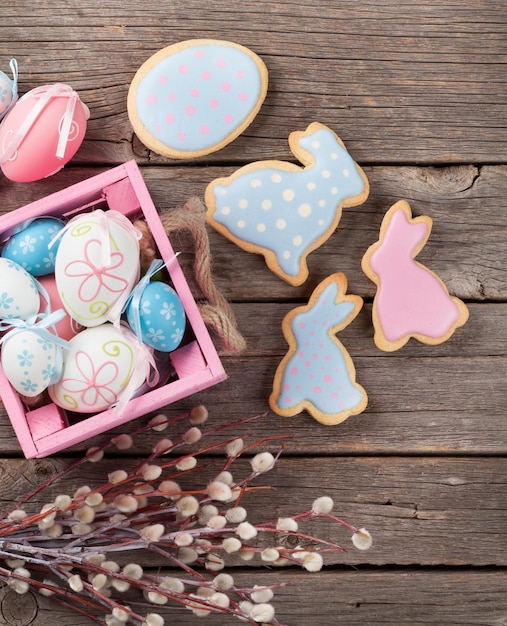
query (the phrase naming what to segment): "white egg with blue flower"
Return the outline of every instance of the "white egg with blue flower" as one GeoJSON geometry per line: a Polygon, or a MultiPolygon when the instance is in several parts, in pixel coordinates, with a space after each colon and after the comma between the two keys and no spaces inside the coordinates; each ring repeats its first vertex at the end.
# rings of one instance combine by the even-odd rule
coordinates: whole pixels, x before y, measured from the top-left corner
{"type": "Polygon", "coordinates": [[[19,330],[15,329],[10,331],[4,336],[1,351],[1,363],[5,375],[15,390],[20,394],[27,397],[33,397],[43,392],[51,383],[55,382],[55,367],[57,363],[59,347],[49,339],[41,336],[35,331],[28,329],[19,330]]]}
{"type": "Polygon", "coordinates": [[[44,276],[54,272],[56,256],[59,240],[55,240],[50,249],[49,245],[53,238],[64,228],[64,221],[51,217],[43,217],[35,219],[10,237],[2,250],[1,256],[16,262],[33,276],[44,276]]]}
{"type": "Polygon", "coordinates": [[[8,319],[17,318],[25,320],[32,316],[36,315],[39,309],[39,295],[36,280],[17,263],[5,258],[0,257],[0,319],[8,319]]]}
{"type": "Polygon", "coordinates": [[[130,326],[143,343],[161,352],[170,352],[174,350],[180,345],[185,331],[186,319],[183,305],[176,291],[166,283],[159,281],[155,281],[147,284],[139,298],[132,298],[129,302],[126,310],[127,318],[130,326]]]}

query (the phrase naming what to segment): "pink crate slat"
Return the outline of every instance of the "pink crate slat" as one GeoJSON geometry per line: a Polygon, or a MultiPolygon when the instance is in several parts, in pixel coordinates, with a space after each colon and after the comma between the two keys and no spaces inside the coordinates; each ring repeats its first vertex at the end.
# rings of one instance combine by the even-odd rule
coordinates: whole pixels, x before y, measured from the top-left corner
{"type": "Polygon", "coordinates": [[[84,206],[106,197],[109,208],[120,211],[131,219],[144,218],[151,230],[162,258],[166,264],[173,284],[183,304],[189,325],[192,329],[195,340],[171,354],[179,379],[129,401],[124,411],[119,415],[112,409],[90,416],[85,416],[77,423],[68,425],[65,412],[51,404],[26,414],[23,404],[6,379],[0,366],[0,395],[26,458],[47,456],[118,426],[132,419],[156,410],[226,379],[227,377],[191,292],[135,160],[126,163],[0,217],[0,236],[27,219],[49,215],[57,217],[74,215],[83,210],[93,210],[84,206]]]}
{"type": "Polygon", "coordinates": [[[34,442],[53,434],[58,431],[68,426],[65,411],[53,404],[50,404],[26,413],[26,419],[34,442]]]}
{"type": "Polygon", "coordinates": [[[191,342],[191,343],[173,352],[171,356],[171,360],[179,378],[182,378],[200,371],[206,366],[201,352],[196,342],[191,342]]]}

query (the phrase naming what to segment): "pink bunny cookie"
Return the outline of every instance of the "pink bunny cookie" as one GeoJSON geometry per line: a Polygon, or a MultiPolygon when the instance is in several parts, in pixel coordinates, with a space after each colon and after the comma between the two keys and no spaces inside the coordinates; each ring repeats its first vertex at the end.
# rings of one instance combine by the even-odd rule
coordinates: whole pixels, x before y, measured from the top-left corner
{"type": "Polygon", "coordinates": [[[289,350],[279,365],[275,374],[272,393],[269,400],[270,407],[277,414],[283,416],[293,416],[306,409],[318,421],[327,425],[338,424],[350,416],[361,413],[367,406],[367,396],[365,390],[355,382],[355,370],[351,357],[334,334],[344,328],[356,317],[364,303],[359,296],[351,295],[346,296],[347,278],[341,273],[336,273],[321,282],[314,291],[307,305],[295,308],[282,321],[282,331],[289,345],[289,350]]]}
{"type": "Polygon", "coordinates": [[[405,201],[399,201],[388,210],[382,222],[379,240],[368,249],[362,260],[362,271],[378,286],[373,305],[374,342],[383,351],[394,351],[404,346],[411,337],[425,344],[436,345],[447,340],[457,328],[465,324],[469,315],[468,309],[462,301],[450,295],[446,287],[439,277],[414,259],[427,242],[433,222],[427,215],[413,218],[409,204],[405,201]]]}
{"type": "Polygon", "coordinates": [[[194,158],[217,151],[229,143],[245,130],[257,114],[266,96],[268,77],[267,68],[261,59],[247,48],[231,42],[208,39],[197,39],[176,43],[161,50],[148,59],[138,70],[129,89],[128,100],[128,114],[133,127],[140,140],[149,148],[159,154],[174,158],[194,158]]]}

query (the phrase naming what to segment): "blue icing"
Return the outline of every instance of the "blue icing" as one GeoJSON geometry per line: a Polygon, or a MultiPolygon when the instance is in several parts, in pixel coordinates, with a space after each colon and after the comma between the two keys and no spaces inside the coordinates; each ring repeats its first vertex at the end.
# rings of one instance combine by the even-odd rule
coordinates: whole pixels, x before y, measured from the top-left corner
{"type": "Polygon", "coordinates": [[[135,99],[138,117],[146,129],[153,137],[173,149],[186,152],[204,150],[222,142],[245,120],[255,107],[261,94],[261,75],[255,61],[245,52],[234,47],[210,43],[196,45],[179,51],[163,59],[144,75],[137,88],[135,99]]]}
{"type": "Polygon", "coordinates": [[[333,223],[338,207],[344,200],[361,194],[366,185],[350,155],[328,128],[320,126],[317,131],[301,138],[294,152],[297,156],[306,153],[311,154],[311,165],[290,171],[268,167],[246,172],[225,185],[215,185],[213,191],[216,208],[213,218],[218,223],[223,225],[235,237],[274,252],[278,264],[284,273],[290,276],[299,274],[301,267],[301,259],[308,247],[325,233],[333,223]]]}
{"type": "MultiPolygon", "coordinates": [[[[148,284],[142,293],[138,304],[139,322],[142,341],[151,347],[162,352],[169,352],[176,349],[182,341],[185,329],[186,319],[184,309],[179,297],[173,288],[166,284],[158,281],[154,281],[148,284]]],[[[134,331],[136,327],[134,320],[134,300],[130,300],[126,310],[128,322],[134,331]]]]}
{"type": "Polygon", "coordinates": [[[50,250],[48,246],[53,238],[64,226],[64,222],[56,218],[45,217],[35,219],[22,229],[12,235],[2,249],[1,256],[17,263],[33,276],[42,276],[54,272],[56,256],[60,240],[56,240],[50,250]]]}
{"type": "Polygon", "coordinates": [[[345,322],[356,306],[350,301],[335,303],[339,291],[337,283],[331,283],[324,290],[314,305],[309,309],[295,315],[292,321],[291,329],[297,343],[296,351],[285,365],[280,394],[276,401],[277,406],[282,410],[295,406],[304,400],[310,401],[317,410],[330,415],[351,410],[362,402],[364,391],[351,379],[345,358],[345,349],[329,333],[331,329],[345,322]]]}

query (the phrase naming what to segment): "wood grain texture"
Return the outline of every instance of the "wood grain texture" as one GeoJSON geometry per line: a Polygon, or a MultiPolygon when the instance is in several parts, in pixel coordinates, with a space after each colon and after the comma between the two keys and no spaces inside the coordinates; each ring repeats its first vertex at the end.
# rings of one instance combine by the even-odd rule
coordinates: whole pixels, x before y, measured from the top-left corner
{"type": "MultiPolygon", "coordinates": [[[[27,3],[3,0],[0,7],[0,69],[7,71],[11,56],[19,61],[21,94],[44,83],[65,82],[75,88],[92,111],[85,140],[72,162],[55,176],[26,186],[0,177],[0,213],[10,211],[130,159],[137,160],[157,208],[163,216],[195,195],[202,198],[207,184],[256,159],[295,160],[288,147],[287,136],[315,121],[330,125],[369,178],[371,193],[365,205],[345,210],[335,234],[308,257],[310,277],[301,287],[292,287],[271,273],[260,256],[246,253],[208,227],[216,283],[231,302],[248,347],[242,356],[221,355],[229,380],[163,410],[175,417],[201,402],[210,409],[207,429],[265,411],[256,421],[205,438],[213,443],[245,432],[255,438],[292,435],[276,468],[258,481],[277,490],[256,492],[248,507],[253,521],[306,509],[321,492],[334,497],[336,513],[373,533],[374,545],[368,553],[354,550],[344,529],[314,521],[310,529],[343,544],[347,552],[335,555],[318,575],[292,568],[274,569],[230,562],[240,584],[285,583],[275,595],[277,618],[286,626],[374,626],[507,626],[506,476],[507,446],[507,124],[507,8],[504,0],[368,0],[272,1],[212,2],[160,0],[155,4],[110,0],[58,0],[27,3]],[[269,71],[269,93],[260,113],[245,133],[220,152],[191,161],[170,160],[148,150],[134,134],[125,110],[129,85],[140,64],[161,48],[184,39],[208,37],[233,41],[251,48],[264,59],[269,71]],[[288,348],[281,332],[282,318],[294,307],[305,303],[317,284],[336,270],[346,273],[349,291],[366,299],[362,312],[339,336],[355,363],[358,381],[370,395],[367,411],[335,427],[323,427],[306,414],[282,419],[267,410],[275,369],[288,348]],[[381,353],[374,345],[370,309],[375,287],[360,270],[361,256],[376,239],[383,214],[399,199],[408,199],[414,214],[433,218],[432,234],[417,258],[442,278],[451,293],[467,302],[471,319],[443,345],[430,347],[411,341],[398,353],[381,353]]],[[[110,432],[47,459],[26,461],[0,403],[0,509],[4,509],[67,464],[77,453],[112,436],[110,432]]],[[[0,589],[0,626],[86,626],[91,620],[69,613],[36,594],[20,596],[4,587],[0,589]]],[[[90,465],[56,485],[50,495],[72,491],[83,482],[97,484],[110,470],[136,462],[150,450],[160,435],[145,433],[132,451],[113,453],[102,464],[90,465]]],[[[192,275],[193,245],[187,232],[169,233],[195,297],[201,296],[192,275]]],[[[188,610],[165,611],[166,623],[195,624],[197,619],[188,610]]],[[[219,451],[208,455],[199,480],[204,482],[222,462],[219,451]]],[[[204,622],[222,626],[238,621],[210,615],[204,622]]],[[[149,415],[114,432],[128,431],[147,420],[149,415]]],[[[171,428],[172,438],[183,432],[184,423],[171,428]]],[[[48,500],[37,496],[34,511],[48,500]]],[[[163,561],[145,565],[164,569],[163,561]]]]}
{"type": "Polygon", "coordinates": [[[310,2],[239,2],[233,12],[225,0],[204,5],[196,0],[181,5],[167,0],[140,8],[134,1],[101,3],[99,12],[95,1],[57,0],[49,10],[44,2],[20,17],[18,5],[10,0],[2,4],[0,41],[9,42],[8,55],[16,56],[20,65],[21,87],[24,92],[44,82],[67,82],[79,91],[93,112],[85,142],[76,161],[117,163],[136,156],[141,161],[168,162],[146,150],[134,137],[125,111],[128,87],[137,68],[158,49],[187,38],[204,37],[232,40],[250,47],[264,59],[270,72],[270,93],[257,119],[242,137],[206,162],[217,160],[237,161],[246,158],[290,157],[286,141],[288,134],[317,119],[335,129],[360,163],[402,163],[499,162],[506,159],[507,131],[501,121],[506,117],[505,62],[507,22],[503,0],[482,0],[463,4],[455,0],[420,4],[414,0],[397,3],[371,0],[360,5],[353,1],[320,1],[317,14],[310,2]]]}
{"type": "MultiPolygon", "coordinates": [[[[310,510],[313,500],[320,495],[329,495],[335,502],[334,513],[349,523],[368,529],[374,538],[374,546],[365,553],[354,549],[350,541],[350,533],[334,523],[319,519],[302,522],[300,528],[311,534],[326,537],[342,546],[346,552],[326,556],[326,563],[350,566],[368,565],[477,566],[507,566],[507,555],[500,549],[507,539],[507,513],[503,505],[507,480],[507,460],[503,458],[488,459],[452,458],[353,457],[287,458],[282,457],[275,468],[254,483],[275,488],[244,495],[241,504],[247,509],[249,522],[258,523],[310,510]]],[[[68,462],[62,459],[43,459],[32,462],[6,459],[0,463],[0,485],[3,511],[19,496],[53,475],[68,462]]],[[[92,487],[105,482],[108,473],[118,468],[118,460],[109,459],[101,464],[89,464],[60,481],[43,495],[37,495],[29,510],[34,513],[60,493],[72,494],[82,483],[92,487]]],[[[205,489],[207,482],[217,475],[226,459],[222,458],[203,458],[195,474],[177,478],[183,489],[205,489]]],[[[246,460],[237,463],[231,470],[237,480],[248,475],[251,468],[246,460]]],[[[145,562],[150,567],[165,566],[162,561],[151,555],[145,562]]],[[[276,540],[269,534],[259,539],[261,546],[271,546],[276,540]]],[[[135,465],[136,461],[123,460],[120,465],[126,469],[135,465]]],[[[239,563],[226,557],[233,566],[239,563]]],[[[251,565],[261,565],[260,558],[251,565]]],[[[133,558],[127,554],[123,560],[133,558]]]]}
{"type": "MultiPolygon", "coordinates": [[[[308,256],[309,278],[301,287],[293,287],[273,274],[267,267],[262,256],[245,252],[209,227],[215,279],[220,288],[231,301],[274,301],[307,299],[317,284],[333,272],[342,271],[348,276],[349,292],[370,298],[374,293],[374,286],[361,271],[360,261],[369,246],[377,240],[381,221],[387,209],[400,199],[408,200],[415,215],[429,215],[433,220],[433,227],[427,244],[417,257],[419,261],[425,264],[442,278],[452,295],[471,300],[507,300],[507,250],[504,243],[507,226],[507,166],[469,166],[440,167],[369,167],[365,169],[371,188],[369,200],[359,207],[345,209],[336,231],[323,245],[308,256]]],[[[229,167],[143,167],[142,172],[155,204],[162,214],[185,203],[192,195],[203,197],[206,186],[217,177],[230,175],[236,169],[229,167]]],[[[28,186],[0,178],[1,212],[9,211],[96,174],[104,169],[68,167],[57,176],[28,186]]],[[[181,253],[179,261],[188,268],[193,260],[193,245],[189,236],[184,232],[171,235],[172,246],[181,253]]]]}
{"type": "MultiPolygon", "coordinates": [[[[344,571],[331,569],[316,576],[296,570],[270,571],[265,569],[257,575],[266,584],[289,583],[275,591],[276,616],[282,624],[293,626],[306,626],[310,623],[320,626],[333,626],[337,624],[351,626],[419,626],[437,625],[448,626],[505,626],[507,617],[507,603],[506,599],[507,577],[501,572],[486,570],[477,573],[460,569],[448,572],[411,569],[381,573],[375,570],[344,571]]],[[[11,591],[3,591],[0,619],[1,626],[69,626],[68,614],[42,597],[29,594],[23,607],[19,606],[19,597],[11,591]]],[[[165,609],[159,609],[169,622],[184,626],[195,626],[197,618],[185,609],[165,609]]],[[[212,626],[227,626],[239,623],[236,618],[210,615],[203,622],[212,626]]],[[[242,585],[252,584],[253,576],[252,570],[235,573],[235,580],[242,585]]],[[[90,622],[86,617],[72,616],[72,626],[89,626],[90,622]]]]}

